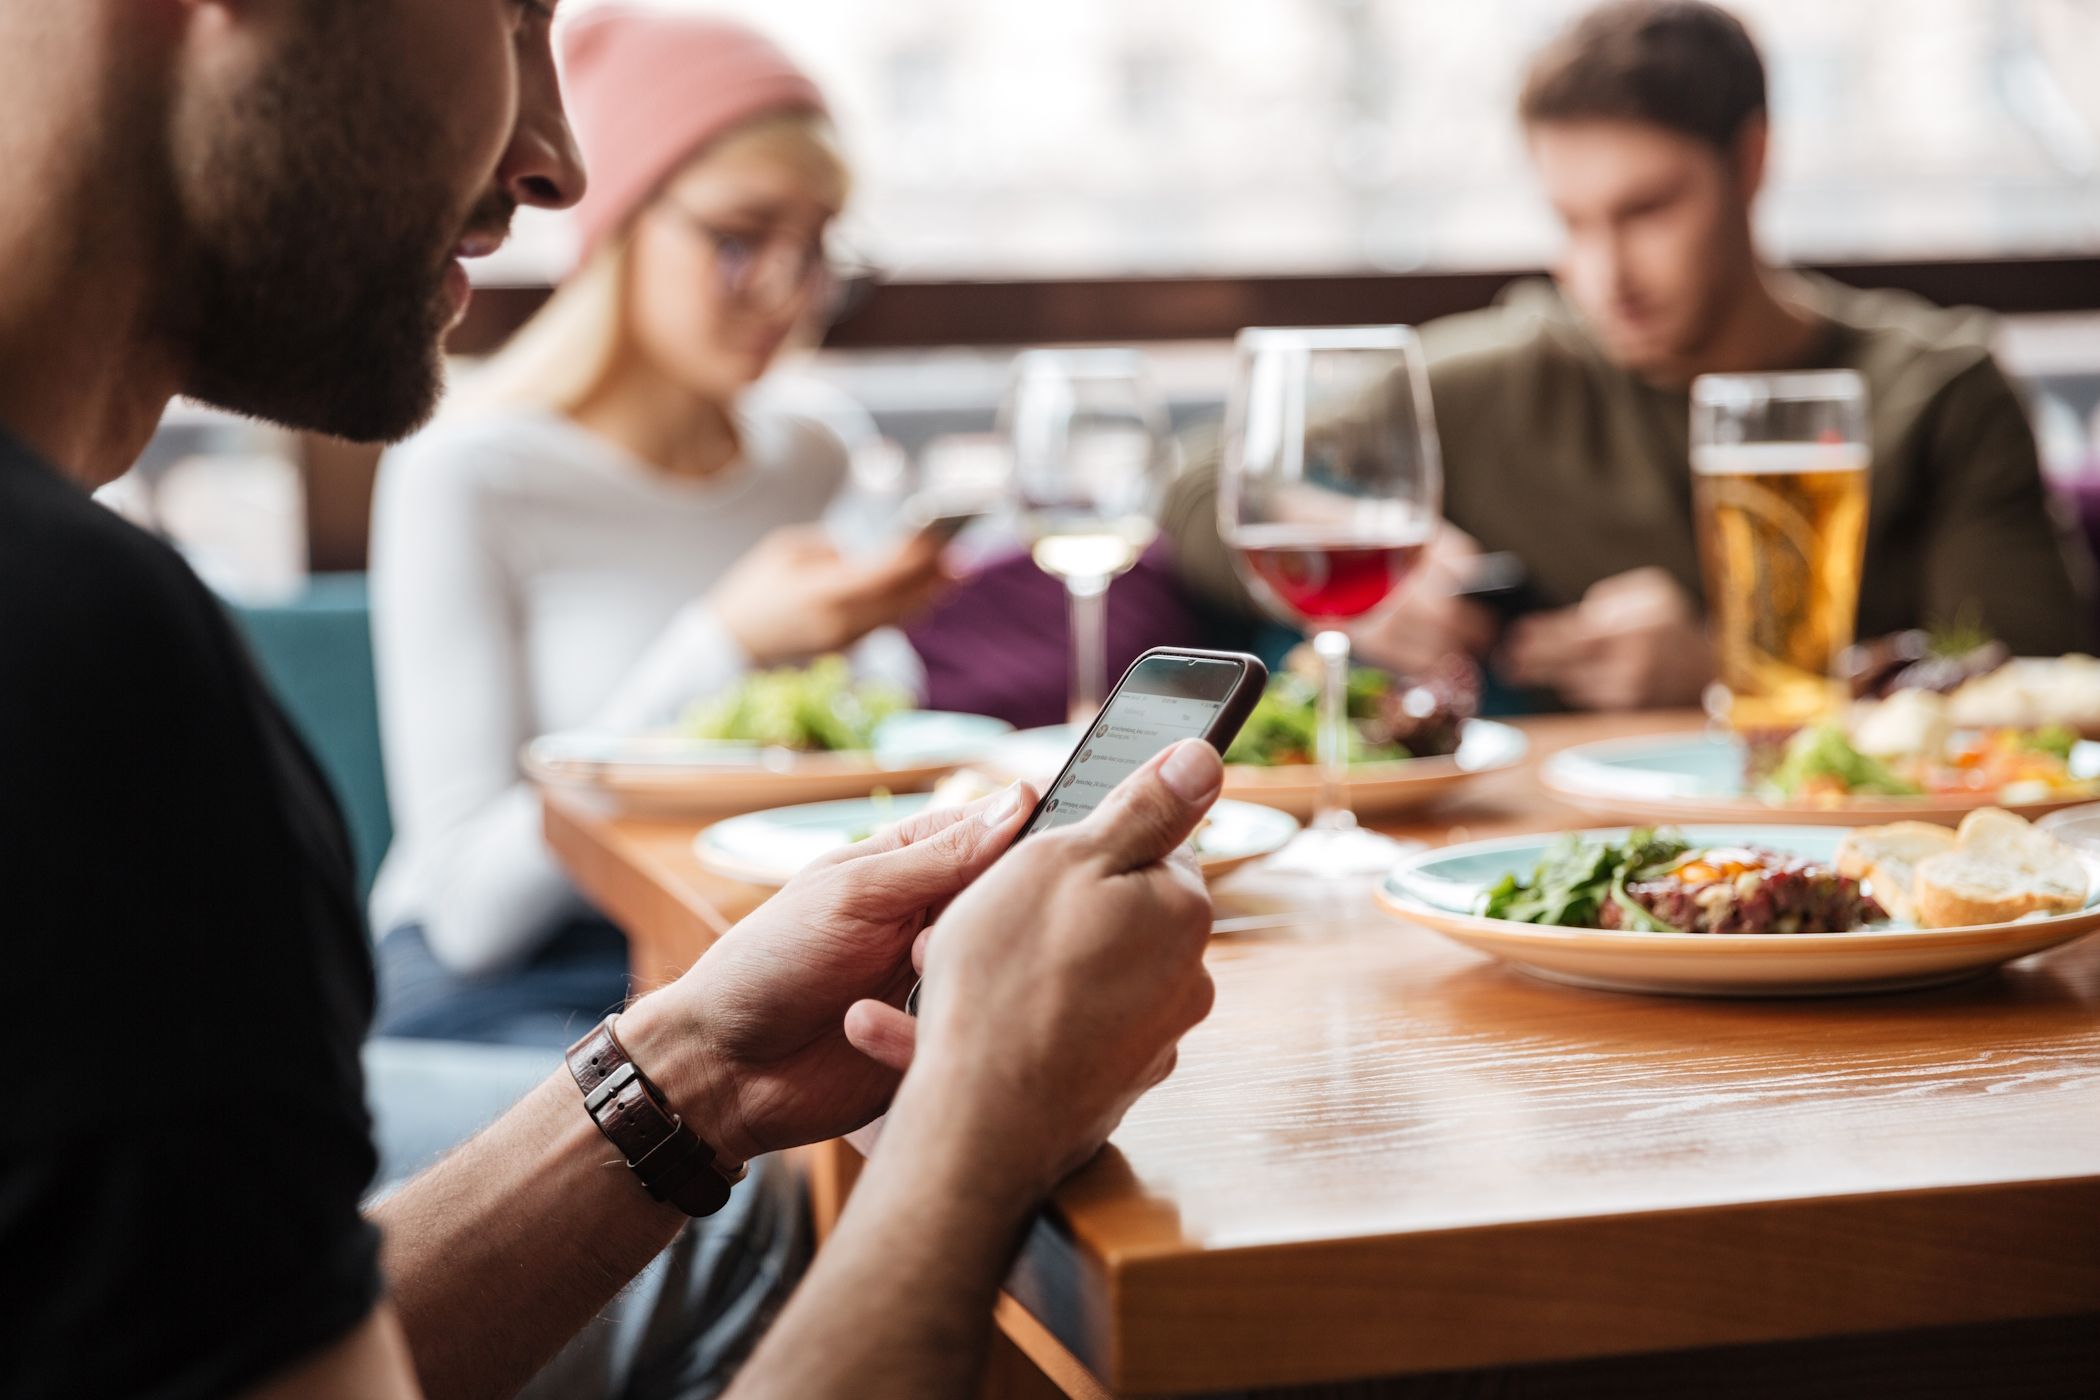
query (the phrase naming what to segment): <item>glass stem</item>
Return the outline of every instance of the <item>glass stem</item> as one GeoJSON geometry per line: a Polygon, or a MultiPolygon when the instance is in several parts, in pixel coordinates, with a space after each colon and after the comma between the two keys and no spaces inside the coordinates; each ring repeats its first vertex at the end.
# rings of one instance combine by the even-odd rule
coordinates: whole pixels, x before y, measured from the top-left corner
{"type": "Polygon", "coordinates": [[[1105,597],[1110,581],[1107,577],[1085,578],[1066,578],[1073,656],[1072,684],[1069,715],[1074,725],[1089,725],[1105,703],[1106,669],[1105,597]]]}
{"type": "Polygon", "coordinates": [[[1336,628],[1317,632],[1312,642],[1322,665],[1322,686],[1317,738],[1320,786],[1312,822],[1314,829],[1348,830],[1357,824],[1348,804],[1345,782],[1348,769],[1348,741],[1347,686],[1350,650],[1349,636],[1336,628]]]}

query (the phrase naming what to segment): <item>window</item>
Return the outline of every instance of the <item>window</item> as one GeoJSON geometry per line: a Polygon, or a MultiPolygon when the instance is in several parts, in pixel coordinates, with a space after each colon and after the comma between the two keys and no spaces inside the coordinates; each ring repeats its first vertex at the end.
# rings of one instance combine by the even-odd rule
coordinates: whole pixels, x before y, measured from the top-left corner
{"type": "MultiPolygon", "coordinates": [[[[1531,186],[1510,109],[1526,55],[1583,6],[1567,0],[892,0],[666,0],[749,18],[805,62],[831,95],[860,177],[853,219],[858,242],[898,277],[939,279],[1457,269],[1538,265],[1554,245],[1551,219],[1531,186]]],[[[2100,10],[2076,0],[1737,0],[1768,58],[1775,122],[1774,174],[1761,214],[1771,249],[1784,258],[1832,260],[2060,253],[2100,243],[2100,10]]],[[[543,278],[562,264],[558,220],[525,228],[509,271],[543,278]]]]}

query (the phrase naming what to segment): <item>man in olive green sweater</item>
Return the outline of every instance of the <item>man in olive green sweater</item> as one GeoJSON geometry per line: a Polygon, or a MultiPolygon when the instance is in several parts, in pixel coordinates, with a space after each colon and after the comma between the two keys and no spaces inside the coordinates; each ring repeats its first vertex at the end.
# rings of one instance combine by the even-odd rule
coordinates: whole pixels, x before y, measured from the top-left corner
{"type": "MultiPolygon", "coordinates": [[[[2033,436],[2015,392],[1992,357],[1987,316],[1771,269],[1756,253],[1751,214],[1767,162],[1764,69],[1748,34],[1721,9],[1687,0],[1622,0],[1590,12],[1536,58],[1519,105],[1529,150],[1567,237],[1552,280],[1514,284],[1491,308],[1426,325],[1423,336],[1446,471],[1447,527],[1397,606],[1358,629],[1360,655],[1409,672],[1455,650],[1491,657],[1505,679],[1589,709],[1692,703],[1712,674],[1691,508],[1688,384],[1696,374],[1845,367],[1859,371],[1869,388],[1873,460],[1867,558],[1857,626],[1861,637],[1973,615],[2020,654],[2053,654],[2089,645],[2088,562],[2050,518],[2033,436]],[[1459,595],[1482,551],[1510,551],[1525,564],[1532,610],[1503,626],[1495,611],[1459,595]]],[[[1182,479],[1167,514],[1188,579],[1216,602],[1245,601],[1214,527],[1214,462],[1182,479]]]]}

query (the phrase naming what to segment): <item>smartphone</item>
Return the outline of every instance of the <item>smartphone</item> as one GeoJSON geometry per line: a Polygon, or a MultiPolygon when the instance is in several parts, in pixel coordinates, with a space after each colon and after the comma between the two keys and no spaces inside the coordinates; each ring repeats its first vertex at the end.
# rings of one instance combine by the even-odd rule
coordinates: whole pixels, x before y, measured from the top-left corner
{"type": "Polygon", "coordinates": [[[951,541],[970,525],[988,513],[989,504],[984,500],[958,493],[916,495],[903,506],[901,516],[915,533],[933,537],[944,544],[951,541]]]}
{"type": "Polygon", "coordinates": [[[1503,625],[1538,608],[1537,599],[1526,567],[1520,557],[1507,551],[1482,555],[1476,560],[1468,575],[1455,592],[1456,596],[1486,606],[1503,625]]]}
{"type": "Polygon", "coordinates": [[[959,511],[951,513],[931,516],[916,526],[916,533],[933,538],[943,545],[953,541],[966,528],[984,515],[984,511],[959,511]]]}
{"type": "MultiPolygon", "coordinates": [[[[1046,788],[1016,840],[1082,820],[1126,777],[1178,740],[1201,737],[1222,753],[1229,747],[1263,691],[1268,673],[1258,658],[1244,653],[1158,648],[1142,654],[1125,673],[1051,784],[1046,788]]],[[[915,984],[904,1008],[915,1015],[921,987],[915,984]]]]}
{"type": "Polygon", "coordinates": [[[1241,653],[1158,648],[1142,654],[1125,673],[1055,779],[1044,792],[1016,841],[1033,833],[1071,824],[1088,816],[1117,784],[1163,750],[1183,738],[1202,737],[1221,753],[1230,745],[1263,691],[1268,672],[1256,657],[1241,653]]]}

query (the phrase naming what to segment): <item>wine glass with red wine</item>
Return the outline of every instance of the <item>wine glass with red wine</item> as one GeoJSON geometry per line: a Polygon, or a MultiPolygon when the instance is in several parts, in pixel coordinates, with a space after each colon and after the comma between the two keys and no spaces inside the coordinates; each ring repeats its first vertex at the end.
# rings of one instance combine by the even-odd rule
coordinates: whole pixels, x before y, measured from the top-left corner
{"type": "Polygon", "coordinates": [[[1317,739],[1321,789],[1312,822],[1280,859],[1284,867],[1325,876],[1371,873],[1385,868],[1402,848],[1388,838],[1357,828],[1347,800],[1349,635],[1342,628],[1376,611],[1398,593],[1437,526],[1441,502],[1441,465],[1420,345],[1407,326],[1248,329],[1237,337],[1235,376],[1227,408],[1218,497],[1220,531],[1250,589],[1282,618],[1309,631],[1323,671],[1317,739]]]}

